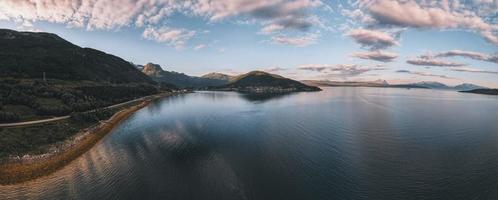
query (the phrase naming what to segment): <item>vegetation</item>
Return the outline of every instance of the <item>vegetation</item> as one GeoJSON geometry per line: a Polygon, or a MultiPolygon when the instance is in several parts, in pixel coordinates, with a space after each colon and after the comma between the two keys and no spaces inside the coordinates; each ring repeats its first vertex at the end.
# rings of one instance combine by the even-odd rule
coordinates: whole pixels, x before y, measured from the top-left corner
{"type": "Polygon", "coordinates": [[[91,126],[100,121],[109,119],[114,113],[122,108],[114,108],[112,109],[100,109],[90,112],[79,112],[73,113],[69,119],[61,121],[45,124],[22,127],[6,128],[0,129],[0,159],[4,158],[11,155],[24,155],[28,153],[32,153],[36,154],[45,152],[48,146],[55,143],[64,141],[73,136],[80,131],[91,126]]]}
{"type": "Polygon", "coordinates": [[[145,96],[158,93],[159,89],[155,86],[143,83],[127,84],[116,84],[88,82],[75,82],[52,80],[45,81],[37,80],[7,79],[0,79],[0,123],[12,122],[45,118],[48,116],[61,116],[68,115],[75,112],[82,112],[104,107],[124,102],[145,96]]]}
{"type": "Polygon", "coordinates": [[[19,79],[43,79],[44,76],[49,79],[70,80],[85,80],[97,82],[120,83],[154,83],[149,77],[139,71],[130,63],[120,58],[94,49],[86,48],[82,48],[67,41],[54,34],[46,33],[20,32],[4,29],[0,29],[0,68],[0,77],[7,77],[19,79]]]}
{"type": "Polygon", "coordinates": [[[254,71],[235,77],[231,83],[225,86],[219,87],[222,89],[253,93],[282,93],[302,91],[318,91],[322,89],[314,86],[309,86],[297,81],[280,76],[260,71],[254,71]]]}
{"type": "Polygon", "coordinates": [[[76,46],[54,34],[46,33],[20,32],[0,28],[0,93],[0,123],[7,123],[42,119],[50,117],[71,115],[70,118],[60,121],[22,127],[0,128],[0,159],[10,155],[22,155],[30,153],[44,152],[48,146],[65,140],[82,130],[110,117],[120,108],[106,108],[109,106],[165,91],[170,91],[172,86],[167,84],[158,84],[146,75],[136,69],[134,65],[118,57],[97,50],[76,46]]]}

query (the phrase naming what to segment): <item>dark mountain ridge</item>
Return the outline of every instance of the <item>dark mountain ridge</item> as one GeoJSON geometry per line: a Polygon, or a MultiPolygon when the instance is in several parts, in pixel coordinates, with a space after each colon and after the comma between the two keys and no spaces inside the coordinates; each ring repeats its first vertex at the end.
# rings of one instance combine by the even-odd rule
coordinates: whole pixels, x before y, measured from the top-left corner
{"type": "Polygon", "coordinates": [[[193,88],[197,88],[213,86],[218,86],[227,84],[228,82],[227,80],[223,80],[208,78],[199,77],[191,76],[185,74],[172,71],[164,71],[160,65],[151,63],[147,63],[143,68],[142,72],[150,77],[154,80],[158,82],[167,83],[175,85],[182,88],[188,87],[193,88]]]}
{"type": "Polygon", "coordinates": [[[42,79],[44,74],[47,79],[73,80],[85,80],[99,82],[124,83],[154,83],[150,78],[143,74],[130,63],[116,56],[105,53],[101,51],[89,48],[82,48],[69,42],[54,34],[50,33],[21,32],[5,29],[0,29],[0,70],[0,77],[4,77],[26,79],[42,79]]]}
{"type": "Polygon", "coordinates": [[[498,89],[475,89],[473,90],[465,91],[461,91],[459,92],[468,93],[480,94],[493,95],[498,95],[498,89]]]}
{"type": "Polygon", "coordinates": [[[445,84],[438,82],[432,82],[426,81],[413,83],[401,84],[390,84],[384,81],[363,82],[357,81],[346,81],[342,82],[338,81],[318,80],[305,80],[301,81],[309,85],[331,87],[383,87],[406,88],[420,88],[431,89],[452,90],[456,90],[460,91],[465,90],[482,89],[486,89],[486,87],[468,83],[465,83],[453,86],[449,86],[445,84]]]}

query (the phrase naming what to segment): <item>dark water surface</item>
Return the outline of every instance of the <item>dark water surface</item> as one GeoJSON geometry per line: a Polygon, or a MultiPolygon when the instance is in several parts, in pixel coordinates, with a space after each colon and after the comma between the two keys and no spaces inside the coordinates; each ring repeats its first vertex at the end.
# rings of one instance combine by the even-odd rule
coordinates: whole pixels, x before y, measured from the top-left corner
{"type": "Polygon", "coordinates": [[[61,170],[51,175],[19,185],[0,186],[0,199],[211,199],[215,200],[232,199],[392,199],[498,199],[498,97],[454,92],[417,89],[359,88],[328,88],[321,92],[301,93],[272,98],[258,97],[249,97],[229,92],[200,92],[163,99],[143,109],[124,122],[91,150],[61,170]]]}

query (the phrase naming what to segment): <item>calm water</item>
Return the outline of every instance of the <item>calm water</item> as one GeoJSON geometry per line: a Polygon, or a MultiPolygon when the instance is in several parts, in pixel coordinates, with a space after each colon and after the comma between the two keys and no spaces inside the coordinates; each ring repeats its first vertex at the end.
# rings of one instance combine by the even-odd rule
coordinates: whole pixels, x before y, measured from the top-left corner
{"type": "Polygon", "coordinates": [[[138,112],[118,127],[90,151],[63,169],[51,175],[24,184],[9,186],[0,186],[0,199],[265,199],[452,199],[498,199],[498,97],[454,92],[417,89],[357,88],[328,88],[321,92],[292,94],[273,98],[251,97],[229,92],[200,92],[164,99],[138,112]]]}

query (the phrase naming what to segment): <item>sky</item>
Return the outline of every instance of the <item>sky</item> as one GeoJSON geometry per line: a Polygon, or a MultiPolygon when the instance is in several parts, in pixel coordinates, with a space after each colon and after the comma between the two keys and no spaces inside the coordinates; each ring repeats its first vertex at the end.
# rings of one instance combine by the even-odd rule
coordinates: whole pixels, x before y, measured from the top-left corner
{"type": "Polygon", "coordinates": [[[261,70],[300,80],[366,81],[385,80],[391,83],[404,83],[424,81],[437,81],[451,85],[469,83],[498,88],[498,0],[360,0],[356,1],[340,0],[0,0],[0,27],[22,31],[52,32],[79,46],[94,48],[120,57],[136,64],[157,63],[165,69],[199,76],[211,72],[220,72],[233,75],[254,70],[261,70]]]}

